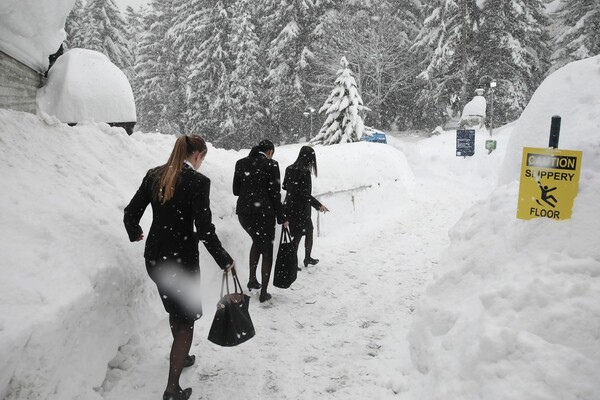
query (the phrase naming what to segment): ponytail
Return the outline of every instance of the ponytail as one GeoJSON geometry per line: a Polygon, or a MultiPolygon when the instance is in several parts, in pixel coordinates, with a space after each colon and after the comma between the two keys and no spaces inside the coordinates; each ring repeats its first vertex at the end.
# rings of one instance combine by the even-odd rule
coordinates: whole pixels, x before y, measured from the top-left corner
{"type": "Polygon", "coordinates": [[[156,200],[163,204],[172,199],[177,182],[185,160],[195,152],[206,153],[207,149],[206,143],[202,137],[195,135],[185,135],[180,137],[176,140],[175,144],[167,163],[158,169],[158,186],[155,192],[156,200]]]}

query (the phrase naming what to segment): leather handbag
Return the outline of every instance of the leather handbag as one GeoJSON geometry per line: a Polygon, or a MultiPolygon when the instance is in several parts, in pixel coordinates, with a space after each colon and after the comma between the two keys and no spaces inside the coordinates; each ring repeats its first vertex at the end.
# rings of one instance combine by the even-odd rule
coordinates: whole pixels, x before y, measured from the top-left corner
{"type": "Polygon", "coordinates": [[[289,288],[296,279],[297,277],[298,266],[297,251],[293,243],[289,229],[282,228],[279,246],[276,259],[274,276],[273,281],[273,285],[279,288],[289,288]]]}
{"type": "Polygon", "coordinates": [[[234,292],[231,293],[229,287],[229,272],[224,272],[222,280],[221,291],[221,299],[217,304],[217,308],[208,336],[208,340],[218,345],[227,347],[236,346],[254,337],[255,331],[249,312],[249,305],[250,297],[242,292],[242,288],[236,273],[232,272],[232,276],[234,284],[234,292]],[[227,293],[223,294],[224,287],[226,287],[227,293]]]}

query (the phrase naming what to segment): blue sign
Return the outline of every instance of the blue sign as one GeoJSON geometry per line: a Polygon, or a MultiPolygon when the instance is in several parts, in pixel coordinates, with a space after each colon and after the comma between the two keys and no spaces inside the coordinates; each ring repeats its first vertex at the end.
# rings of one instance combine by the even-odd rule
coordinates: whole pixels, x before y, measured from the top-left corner
{"type": "Polygon", "coordinates": [[[475,130],[457,130],[456,143],[456,156],[473,156],[475,148],[475,130]]]}

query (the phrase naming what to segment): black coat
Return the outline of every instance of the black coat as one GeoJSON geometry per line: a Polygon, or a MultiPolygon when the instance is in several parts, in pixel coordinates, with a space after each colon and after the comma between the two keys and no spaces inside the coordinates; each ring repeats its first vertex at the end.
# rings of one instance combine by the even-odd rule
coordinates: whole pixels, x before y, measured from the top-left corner
{"type": "Polygon", "coordinates": [[[180,258],[183,265],[199,265],[198,241],[202,241],[209,252],[219,266],[223,269],[234,261],[222,246],[213,226],[209,200],[210,186],[210,179],[185,164],[180,174],[172,199],[163,204],[154,198],[154,188],[157,183],[157,168],[148,171],[141,185],[124,211],[124,224],[131,241],[136,241],[143,232],[139,222],[148,204],[152,205],[153,217],[152,224],[146,242],[144,256],[147,260],[155,261],[164,258],[180,258]]]}
{"type": "Polygon", "coordinates": [[[304,225],[311,224],[311,206],[319,211],[322,204],[311,195],[312,189],[312,183],[310,170],[306,168],[298,167],[293,164],[286,168],[283,185],[283,189],[287,191],[284,203],[285,212],[291,226],[302,228],[304,225]]]}
{"type": "Polygon", "coordinates": [[[283,207],[281,200],[280,179],[280,172],[278,163],[274,160],[268,159],[264,154],[260,154],[246,157],[237,161],[235,168],[232,190],[234,195],[238,196],[235,214],[276,215],[278,223],[282,223],[285,219],[283,207]]]}

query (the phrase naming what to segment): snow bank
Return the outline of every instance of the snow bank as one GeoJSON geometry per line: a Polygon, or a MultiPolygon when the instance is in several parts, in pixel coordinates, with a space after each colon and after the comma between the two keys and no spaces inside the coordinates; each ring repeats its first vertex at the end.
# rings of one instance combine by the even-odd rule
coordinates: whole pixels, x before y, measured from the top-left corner
{"type": "MultiPolygon", "coordinates": [[[[147,169],[166,161],[174,143],[174,137],[157,134],[136,134],[129,137],[124,130],[103,124],[83,124],[71,128],[52,119],[0,109],[0,174],[4,190],[0,192],[0,244],[2,252],[0,290],[0,360],[0,397],[10,399],[20,398],[91,399],[102,397],[93,389],[102,386],[109,362],[134,333],[163,321],[164,313],[143,266],[143,243],[129,243],[122,222],[122,210],[136,190],[147,169]]],[[[331,209],[334,217],[320,220],[320,230],[342,230],[349,224],[358,224],[364,229],[385,217],[384,208],[372,212],[373,206],[397,205],[407,194],[413,176],[402,153],[386,145],[362,143],[316,148],[320,176],[314,179],[314,190],[331,209]]],[[[213,218],[221,240],[241,267],[240,276],[245,281],[249,242],[235,215],[235,197],[230,193],[235,161],[249,152],[217,149],[210,147],[201,171],[212,179],[211,191],[213,218]]],[[[217,299],[221,271],[201,246],[203,298],[217,299]]],[[[277,147],[275,155],[283,171],[297,156],[300,145],[277,147]]],[[[141,223],[147,232],[151,221],[148,210],[141,223]]]]}
{"type": "Polygon", "coordinates": [[[84,49],[73,49],[64,53],[55,63],[49,72],[46,85],[38,91],[37,102],[39,110],[66,123],[76,123],[88,120],[110,123],[121,122],[137,122],[133,92],[126,75],[103,54],[95,51],[84,49]]]}
{"type": "Polygon", "coordinates": [[[3,0],[0,4],[0,50],[27,65],[40,73],[44,73],[48,68],[49,63],[48,57],[57,51],[66,36],[64,26],[66,19],[76,0],[54,0],[50,1],[28,0],[3,0]]]}
{"type": "Polygon", "coordinates": [[[597,111],[600,105],[600,56],[568,65],[548,78],[538,89],[515,127],[508,146],[499,187],[487,198],[469,209],[451,232],[451,245],[440,265],[439,274],[419,301],[409,335],[412,362],[424,375],[425,399],[480,399],[600,399],[600,249],[597,239],[600,235],[600,211],[597,205],[600,194],[600,116],[597,111]],[[559,221],[540,219],[525,221],[515,219],[522,146],[547,147],[551,115],[564,117],[559,148],[583,150],[582,174],[571,220],[559,221]]]}

